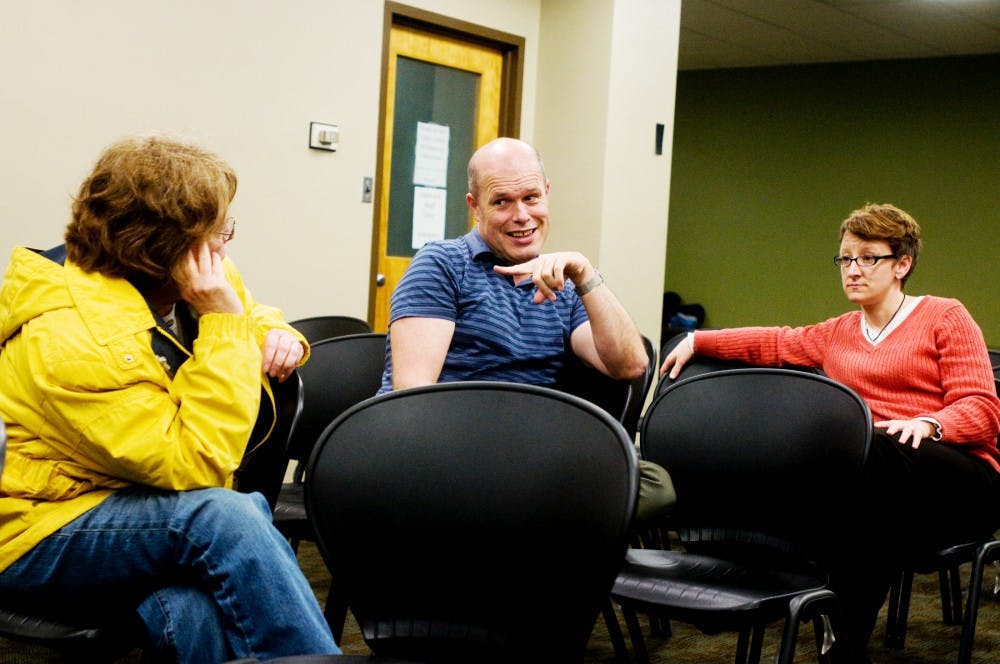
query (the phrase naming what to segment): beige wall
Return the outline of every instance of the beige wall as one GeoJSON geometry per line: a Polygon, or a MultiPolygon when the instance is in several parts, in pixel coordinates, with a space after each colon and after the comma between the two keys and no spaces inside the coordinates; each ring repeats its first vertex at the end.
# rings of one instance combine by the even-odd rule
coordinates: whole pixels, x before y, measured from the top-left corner
{"type": "Polygon", "coordinates": [[[545,0],[542,4],[542,44],[540,54],[536,137],[551,183],[552,229],[548,248],[580,250],[591,258],[643,331],[658,348],[670,177],[671,147],[680,11],[680,0],[653,2],[645,0],[545,0]],[[654,155],[655,124],[665,124],[663,154],[654,155]]]}
{"type": "MultiPolygon", "coordinates": [[[[104,145],[124,135],[153,128],[193,136],[228,160],[240,175],[240,189],[230,212],[239,219],[239,235],[230,252],[259,300],[281,307],[289,318],[333,312],[367,317],[373,205],[361,202],[362,177],[375,175],[384,2],[377,0],[145,0],[40,0],[18,3],[0,0],[0,270],[5,269],[13,245],[47,247],[58,243],[68,218],[70,197],[104,145]],[[340,126],[340,148],[335,154],[308,149],[306,143],[309,121],[331,122],[340,126]]],[[[658,331],[670,153],[651,163],[653,121],[671,121],[680,1],[606,0],[411,0],[410,5],[526,38],[521,135],[544,150],[554,184],[555,213],[573,223],[560,226],[559,244],[585,246],[650,335],[658,331]],[[569,131],[581,108],[588,109],[584,135],[569,131]],[[647,281],[625,267],[642,264],[656,289],[635,288],[647,281]],[[604,71],[599,88],[591,88],[591,69],[604,71]],[[621,201],[648,187],[643,200],[621,201]],[[555,91],[576,91],[566,98],[555,91]]]]}

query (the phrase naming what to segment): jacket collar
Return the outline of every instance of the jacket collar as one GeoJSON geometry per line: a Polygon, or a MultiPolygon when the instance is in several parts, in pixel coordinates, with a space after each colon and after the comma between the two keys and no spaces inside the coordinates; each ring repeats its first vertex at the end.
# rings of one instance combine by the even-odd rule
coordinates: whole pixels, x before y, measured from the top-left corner
{"type": "Polygon", "coordinates": [[[156,324],[153,314],[143,296],[126,279],[109,277],[96,273],[87,273],[68,260],[65,265],[66,283],[73,301],[90,332],[99,343],[103,344],[153,328],[156,324]]]}

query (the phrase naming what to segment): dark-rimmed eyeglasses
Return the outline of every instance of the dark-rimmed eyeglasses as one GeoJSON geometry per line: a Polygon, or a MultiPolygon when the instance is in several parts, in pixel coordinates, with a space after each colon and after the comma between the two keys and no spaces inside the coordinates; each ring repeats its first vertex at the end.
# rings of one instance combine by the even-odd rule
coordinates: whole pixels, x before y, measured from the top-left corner
{"type": "Polygon", "coordinates": [[[833,258],[834,265],[842,269],[847,269],[853,261],[861,268],[867,268],[875,266],[881,260],[886,259],[897,258],[894,254],[876,256],[872,255],[864,255],[856,257],[842,256],[837,256],[833,258]]]}
{"type": "Polygon", "coordinates": [[[233,216],[226,219],[227,230],[217,232],[218,236],[222,238],[224,243],[230,242],[235,237],[236,220],[233,216]]]}

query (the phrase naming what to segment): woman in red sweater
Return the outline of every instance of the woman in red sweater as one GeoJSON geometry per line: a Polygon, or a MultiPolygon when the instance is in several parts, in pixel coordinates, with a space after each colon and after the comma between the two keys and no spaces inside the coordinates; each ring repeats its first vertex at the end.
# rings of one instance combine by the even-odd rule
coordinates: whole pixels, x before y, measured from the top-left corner
{"type": "Polygon", "coordinates": [[[846,517],[852,532],[832,535],[831,582],[844,605],[860,661],[888,589],[895,562],[915,553],[994,533],[1000,524],[995,506],[1000,504],[1000,453],[997,448],[1000,425],[1000,406],[983,333],[959,300],[905,294],[904,287],[915,266],[921,246],[920,227],[909,214],[889,204],[871,204],[851,213],[840,227],[840,250],[834,261],[840,268],[844,293],[859,309],[814,325],[802,327],[752,327],[693,332],[666,357],[659,372],[673,380],[694,353],[766,366],[797,365],[821,369],[826,375],[854,389],[871,409],[876,430],[856,511],[846,517]]]}

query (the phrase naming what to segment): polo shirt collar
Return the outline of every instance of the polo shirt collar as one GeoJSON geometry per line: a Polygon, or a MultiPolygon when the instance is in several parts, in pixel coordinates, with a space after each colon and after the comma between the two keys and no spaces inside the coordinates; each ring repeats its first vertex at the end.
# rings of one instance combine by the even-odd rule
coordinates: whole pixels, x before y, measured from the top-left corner
{"type": "Polygon", "coordinates": [[[471,231],[462,237],[473,260],[481,260],[496,265],[508,265],[508,262],[495,254],[487,244],[478,231],[478,227],[473,227],[471,231]]]}
{"type": "Polygon", "coordinates": [[[471,256],[475,260],[484,260],[493,264],[503,264],[504,262],[497,256],[491,250],[479,233],[477,227],[473,227],[473,229],[463,237],[471,256]]]}

